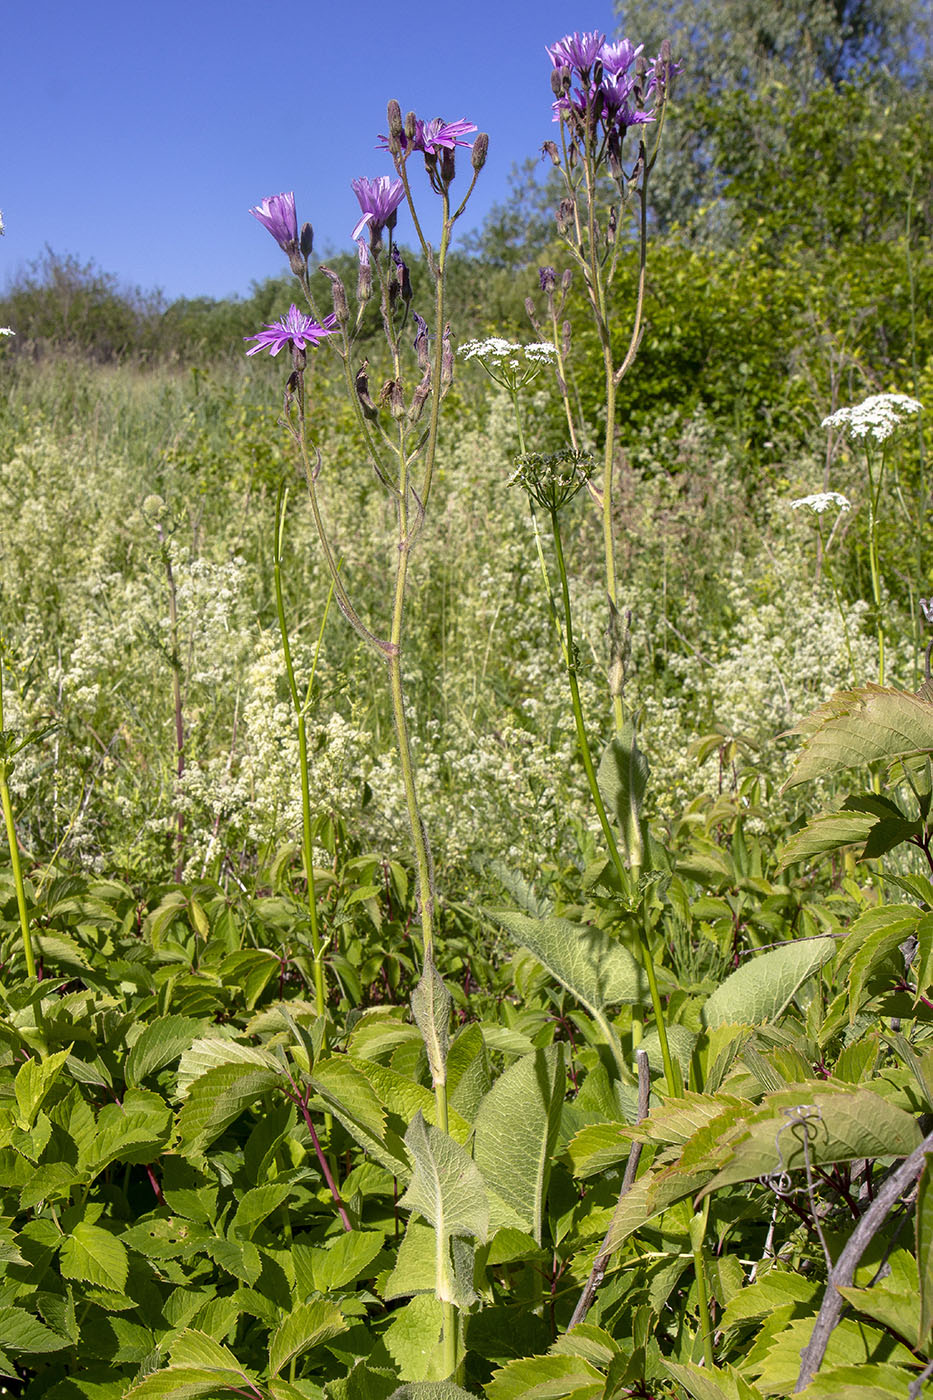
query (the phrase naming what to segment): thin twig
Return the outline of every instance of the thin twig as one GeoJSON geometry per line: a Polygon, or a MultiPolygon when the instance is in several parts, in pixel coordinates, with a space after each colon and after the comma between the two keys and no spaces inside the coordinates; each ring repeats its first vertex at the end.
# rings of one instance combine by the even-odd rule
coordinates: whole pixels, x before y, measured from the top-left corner
{"type": "MultiPolygon", "coordinates": [[[[612,1252],[610,1246],[616,1220],[624,1200],[634,1184],[643,1144],[635,1140],[631,1147],[622,1185],[613,1218],[568,1326],[568,1331],[584,1320],[603,1281],[612,1252]]],[[[638,1104],[636,1122],[640,1123],[647,1117],[650,1093],[650,1079],[647,1053],[639,1049],[636,1053],[638,1076],[638,1104]]]]}
{"type": "Polygon", "coordinates": [[[830,1275],[821,1306],[809,1343],[802,1353],[802,1362],[794,1393],[800,1393],[814,1377],[824,1358],[830,1336],[841,1317],[845,1301],[838,1289],[852,1285],[857,1266],[867,1246],[883,1225],[890,1211],[901,1196],[916,1180],[924,1169],[926,1154],[933,1150],[933,1132],[885,1179],[872,1203],[855,1228],[830,1275]]]}

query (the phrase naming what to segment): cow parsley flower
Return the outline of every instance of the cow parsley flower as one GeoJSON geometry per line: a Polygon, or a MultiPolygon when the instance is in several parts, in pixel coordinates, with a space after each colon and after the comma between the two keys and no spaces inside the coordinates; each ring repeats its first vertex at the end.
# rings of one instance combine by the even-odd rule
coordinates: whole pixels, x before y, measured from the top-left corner
{"type": "Polygon", "coordinates": [[[555,346],[548,342],[542,342],[520,345],[498,337],[491,337],[484,340],[469,340],[459,347],[458,354],[465,360],[478,359],[490,378],[513,393],[536,378],[542,367],[552,364],[558,358],[555,346]]]}
{"type": "Polygon", "coordinates": [[[871,438],[882,444],[903,421],[905,415],[914,415],[922,411],[923,406],[920,402],[898,392],[870,396],[858,405],[841,408],[822,421],[822,427],[840,429],[848,432],[851,437],[857,439],[871,438]]]}
{"type": "Polygon", "coordinates": [[[11,336],[15,335],[15,331],[8,327],[0,327],[0,336],[11,336]]]}
{"type": "Polygon", "coordinates": [[[790,506],[794,510],[804,508],[815,514],[820,515],[832,506],[836,506],[843,514],[851,509],[851,504],[847,497],[835,491],[829,491],[809,495],[792,501],[790,506]]]}
{"type": "Polygon", "coordinates": [[[257,335],[243,338],[257,342],[246,353],[253,356],[266,348],[273,357],[287,344],[302,351],[309,346],[314,349],[324,337],[334,332],[337,324],[335,315],[330,314],[319,324],[303,313],[293,303],[284,317],[279,321],[266,325],[257,335]]]}

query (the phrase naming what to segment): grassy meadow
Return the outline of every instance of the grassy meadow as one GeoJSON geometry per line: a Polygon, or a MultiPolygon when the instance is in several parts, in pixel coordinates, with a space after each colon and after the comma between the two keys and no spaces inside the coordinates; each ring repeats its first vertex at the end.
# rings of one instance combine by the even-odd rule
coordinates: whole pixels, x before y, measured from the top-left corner
{"type": "MultiPolygon", "coordinates": [[[[554,60],[563,146],[463,247],[452,241],[451,192],[482,176],[483,149],[432,148],[430,128],[389,109],[390,162],[424,218],[425,244],[398,249],[376,204],[359,254],[310,263],[285,194],[259,207],[293,269],[238,300],[174,302],[127,292],[93,266],[51,253],[1,297],[0,486],[1,785],[6,841],[0,865],[0,1370],[4,1394],[59,1400],[249,1395],[257,1400],[487,1400],[919,1396],[933,1368],[933,834],[929,412],[933,399],[930,82],[857,65],[801,94],[766,82],[671,110],[666,146],[629,113],[620,168],[616,108],[574,109],[569,69],[599,86],[635,70],[636,56],[572,35],[554,60]],[[244,344],[296,302],[310,319],[278,330],[284,355],[244,355],[244,344]],[[709,201],[683,193],[715,167],[709,201]]],[[[676,73],[663,53],[640,77],[660,128],[676,73]]]]}

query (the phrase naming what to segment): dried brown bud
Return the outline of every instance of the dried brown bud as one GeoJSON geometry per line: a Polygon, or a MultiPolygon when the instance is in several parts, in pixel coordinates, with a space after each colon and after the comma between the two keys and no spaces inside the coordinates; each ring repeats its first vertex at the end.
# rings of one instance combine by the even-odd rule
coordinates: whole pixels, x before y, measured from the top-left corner
{"type": "Polygon", "coordinates": [[[571,346],[571,321],[565,320],[562,325],[562,357],[566,360],[569,355],[571,346]]]}
{"type": "Polygon", "coordinates": [[[551,159],[553,164],[557,167],[560,163],[560,153],[555,142],[551,140],[543,142],[542,149],[542,153],[547,154],[551,159]]]}
{"type": "Polygon", "coordinates": [[[483,167],[487,159],[489,138],[487,133],[480,131],[475,140],[472,149],[471,162],[473,170],[478,173],[483,167]]]}
{"type": "Polygon", "coordinates": [[[370,419],[376,418],[377,414],[376,406],[370,398],[368,383],[368,360],[363,360],[356,374],[354,383],[357,395],[366,417],[370,419]]]}
{"type": "Polygon", "coordinates": [[[615,206],[611,206],[609,211],[606,234],[606,239],[607,245],[611,246],[615,243],[617,231],[617,211],[615,206]]]}
{"type": "Polygon", "coordinates": [[[338,275],[324,265],[319,265],[319,271],[330,281],[335,316],[340,325],[345,326],[349,321],[349,309],[345,290],[341,280],[338,275]]]}
{"type": "Polygon", "coordinates": [[[360,239],[358,244],[359,265],[358,269],[357,298],[359,304],[364,304],[370,299],[372,291],[372,274],[369,251],[364,241],[360,239]]]}
{"type": "Polygon", "coordinates": [[[417,356],[419,368],[423,371],[429,368],[430,362],[428,329],[426,321],[418,313],[413,312],[417,330],[414,345],[417,356]]]}
{"type": "Polygon", "coordinates": [[[430,392],[431,382],[431,370],[428,368],[413,395],[411,404],[408,411],[408,418],[413,423],[417,422],[420,417],[430,392]]]}
{"type": "Polygon", "coordinates": [[[385,382],[380,393],[380,405],[387,405],[393,418],[397,420],[403,416],[405,411],[403,392],[401,382],[397,379],[390,379],[385,382]]]}
{"type": "Polygon", "coordinates": [[[453,382],[454,358],[450,339],[451,329],[448,323],[445,327],[442,342],[441,377],[441,388],[443,395],[453,382]]]}
{"type": "Polygon", "coordinates": [[[571,232],[573,228],[573,220],[575,205],[572,198],[563,198],[556,212],[556,220],[558,231],[562,236],[571,232]]]}

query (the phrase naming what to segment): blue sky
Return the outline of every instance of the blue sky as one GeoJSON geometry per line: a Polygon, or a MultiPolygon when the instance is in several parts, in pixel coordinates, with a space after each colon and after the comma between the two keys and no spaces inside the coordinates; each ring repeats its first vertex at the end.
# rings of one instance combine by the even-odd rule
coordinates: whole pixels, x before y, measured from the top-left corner
{"type": "MultiPolygon", "coordinates": [[[[547,44],[578,28],[616,32],[613,0],[475,0],[472,4],[435,5],[338,0],[162,0],[156,5],[130,0],[48,0],[41,5],[4,0],[3,23],[5,113],[0,193],[7,234],[0,241],[0,286],[45,248],[91,261],[128,284],[162,289],[168,297],[246,294],[251,282],[284,269],[276,244],[246,210],[267,195],[294,188],[300,217],[315,227],[315,256],[350,246],[349,235],[359,213],[350,178],[392,173],[389,158],[374,148],[390,96],[422,117],[467,118],[490,134],[489,159],[462,227],[479,224],[492,204],[506,197],[508,172],[552,135],[547,44]]],[[[423,181],[421,209],[435,198],[423,181]]],[[[454,189],[467,185],[466,161],[454,189]]]]}

